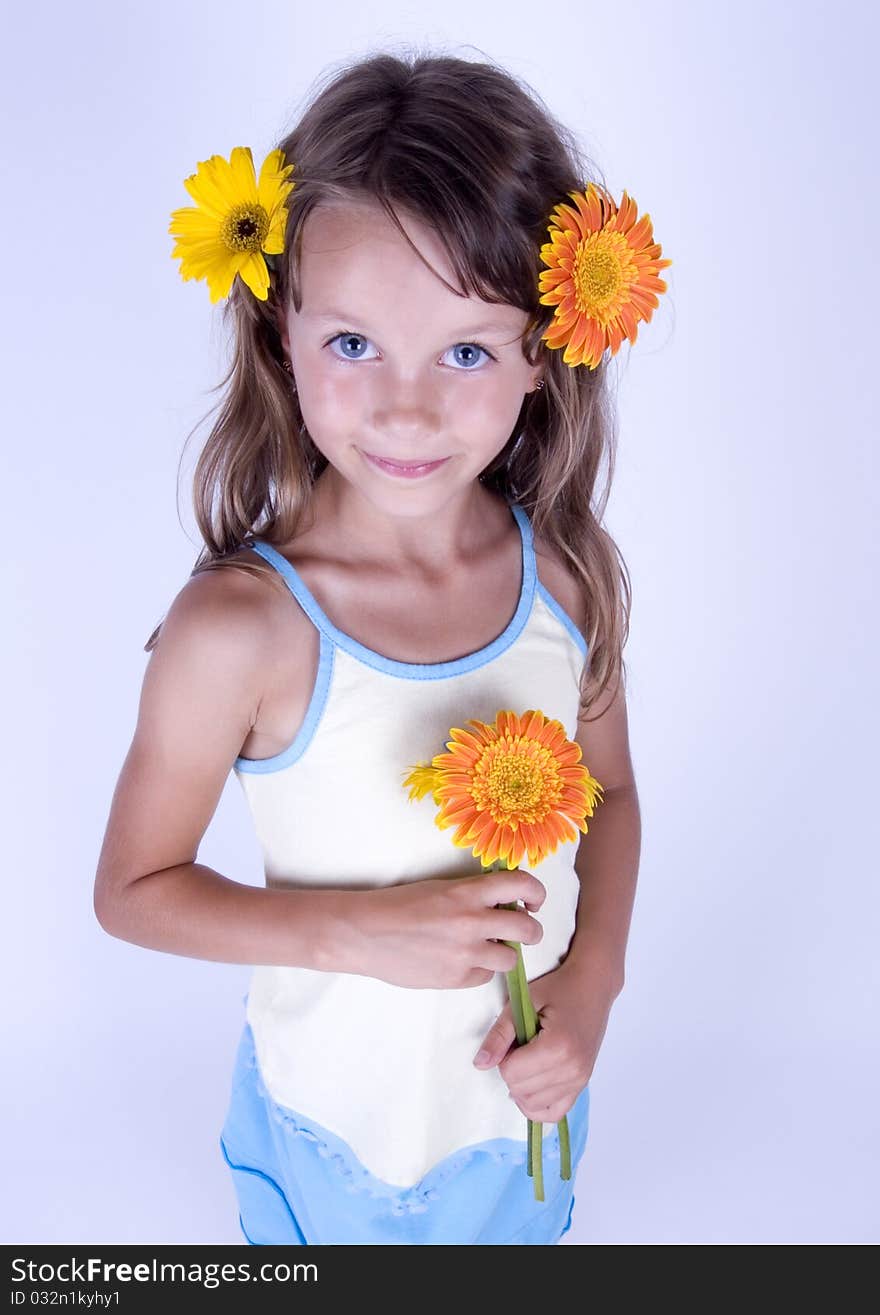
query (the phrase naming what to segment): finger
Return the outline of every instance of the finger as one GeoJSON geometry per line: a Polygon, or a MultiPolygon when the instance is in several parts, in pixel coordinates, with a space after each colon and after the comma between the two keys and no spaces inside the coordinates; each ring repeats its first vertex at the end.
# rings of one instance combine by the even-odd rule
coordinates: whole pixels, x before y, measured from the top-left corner
{"type": "Polygon", "coordinates": [[[519,1100],[540,1102],[541,1097],[546,1093],[583,1085],[577,1073],[564,1070],[558,1067],[544,1071],[541,1075],[531,1080],[515,1081],[505,1078],[511,1090],[519,1100]]]}
{"type": "Polygon", "coordinates": [[[517,965],[517,953],[513,948],[505,944],[503,940],[485,940],[479,947],[476,966],[490,969],[494,972],[510,973],[517,965]]]}
{"type": "Polygon", "coordinates": [[[571,1082],[549,1088],[530,1099],[511,1095],[520,1111],[528,1118],[541,1123],[557,1122],[572,1108],[575,1099],[571,1082]]]}
{"type": "Polygon", "coordinates": [[[502,1075],[511,1089],[522,1090],[533,1090],[543,1084],[564,1080],[568,1069],[561,1070],[562,1060],[554,1042],[542,1028],[525,1043],[519,1046],[508,1055],[501,1068],[502,1075]]]}
{"type": "Polygon", "coordinates": [[[515,1040],[515,1030],[509,1004],[502,1011],[485,1036],[473,1061],[477,1067],[487,1067],[495,1064],[503,1057],[515,1040]]]}
{"type": "Polygon", "coordinates": [[[492,917],[486,920],[487,935],[497,939],[508,940],[530,945],[540,943],[544,933],[542,923],[524,910],[510,910],[502,908],[491,910],[492,917]]]}
{"type": "Polygon", "coordinates": [[[507,870],[503,869],[488,875],[483,892],[489,905],[493,905],[521,900],[533,911],[541,907],[546,897],[546,887],[537,877],[525,870],[519,869],[507,870]]]}

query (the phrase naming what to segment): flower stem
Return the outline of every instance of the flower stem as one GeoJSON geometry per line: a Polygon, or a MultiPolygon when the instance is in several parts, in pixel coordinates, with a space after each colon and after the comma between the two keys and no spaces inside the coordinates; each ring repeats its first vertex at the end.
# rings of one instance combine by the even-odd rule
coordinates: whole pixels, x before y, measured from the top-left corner
{"type": "MultiPolygon", "coordinates": [[[[525,1044],[535,1036],[541,1027],[531,1000],[520,943],[513,941],[504,941],[516,950],[517,960],[515,967],[506,974],[513,1021],[515,1027],[518,1045],[525,1044]]],[[[543,1124],[527,1119],[527,1144],[528,1148],[527,1173],[534,1178],[535,1199],[544,1200],[542,1155],[543,1145],[543,1124]]],[[[557,1124],[560,1152],[560,1177],[564,1180],[571,1179],[571,1157],[569,1125],[566,1114],[557,1124]]],[[[502,859],[497,859],[490,864],[487,870],[505,870],[508,864],[502,859]]],[[[516,911],[519,906],[517,901],[497,906],[516,911]]]]}
{"type": "Polygon", "coordinates": [[[557,1124],[559,1134],[560,1156],[560,1177],[565,1180],[571,1179],[571,1160],[570,1137],[567,1114],[557,1124]]]}
{"type": "MultiPolygon", "coordinates": [[[[540,1023],[531,1001],[520,942],[506,941],[517,952],[517,964],[507,974],[511,1008],[518,1044],[522,1045],[533,1038],[540,1029],[540,1023]]],[[[528,1149],[527,1173],[535,1178],[535,1189],[536,1199],[544,1199],[543,1192],[542,1159],[543,1135],[542,1126],[529,1119],[527,1131],[528,1149]],[[535,1175],[535,1162],[537,1158],[537,1175],[535,1175]]],[[[571,1180],[571,1163],[570,1132],[566,1114],[557,1124],[560,1153],[560,1177],[564,1180],[571,1180]]],[[[513,910],[519,907],[515,902],[500,906],[513,910]]]]}
{"type": "MultiPolygon", "coordinates": [[[[506,973],[507,983],[513,1021],[518,1045],[525,1045],[528,1039],[525,1022],[525,1017],[519,971],[519,947],[517,942],[505,942],[518,951],[518,961],[516,967],[506,973]]],[[[532,1122],[529,1118],[527,1122],[527,1146],[528,1150],[527,1165],[527,1172],[530,1177],[534,1175],[533,1156],[532,1122]]],[[[517,907],[509,905],[507,907],[517,907]]]]}
{"type": "MultiPolygon", "coordinates": [[[[518,1045],[524,1045],[536,1035],[538,1030],[538,1020],[529,993],[521,946],[518,941],[504,941],[516,951],[516,966],[506,974],[512,1014],[518,1045]]],[[[527,1138],[528,1152],[527,1173],[534,1178],[534,1199],[544,1201],[542,1153],[543,1145],[543,1124],[527,1119],[527,1138]]],[[[514,902],[500,906],[515,911],[518,903],[514,902]]]]}

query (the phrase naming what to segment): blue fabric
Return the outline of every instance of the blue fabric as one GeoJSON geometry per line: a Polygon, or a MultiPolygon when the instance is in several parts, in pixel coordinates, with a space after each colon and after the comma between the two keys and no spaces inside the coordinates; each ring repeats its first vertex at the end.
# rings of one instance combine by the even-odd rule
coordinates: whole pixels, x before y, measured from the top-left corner
{"type": "Polygon", "coordinates": [[[266,1091],[259,1071],[250,1026],[245,1022],[235,1062],[229,1105],[219,1143],[234,1181],[244,1238],[250,1245],[369,1244],[471,1244],[554,1245],[571,1228],[575,1175],[586,1146],[589,1118],[589,1085],[582,1090],[568,1115],[573,1178],[564,1182],[559,1176],[558,1129],[544,1139],[543,1162],[545,1202],[535,1201],[533,1179],[526,1173],[525,1115],[522,1142],[496,1138],[448,1156],[411,1188],[388,1184],[372,1175],[344,1142],[318,1123],[275,1102],[266,1091]]]}

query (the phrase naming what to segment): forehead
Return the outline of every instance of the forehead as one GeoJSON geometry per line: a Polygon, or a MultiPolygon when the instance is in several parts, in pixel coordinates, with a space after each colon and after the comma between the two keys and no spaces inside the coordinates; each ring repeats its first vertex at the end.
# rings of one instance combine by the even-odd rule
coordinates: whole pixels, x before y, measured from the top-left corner
{"type": "Polygon", "coordinates": [[[404,316],[411,310],[438,320],[453,318],[456,323],[491,324],[512,335],[520,333],[527,316],[519,308],[462,295],[456,275],[439,236],[418,217],[396,211],[408,235],[409,243],[378,202],[360,201],[323,204],[310,212],[302,227],[300,278],[303,317],[335,319],[341,314],[360,316],[362,323],[391,309],[404,316]]]}

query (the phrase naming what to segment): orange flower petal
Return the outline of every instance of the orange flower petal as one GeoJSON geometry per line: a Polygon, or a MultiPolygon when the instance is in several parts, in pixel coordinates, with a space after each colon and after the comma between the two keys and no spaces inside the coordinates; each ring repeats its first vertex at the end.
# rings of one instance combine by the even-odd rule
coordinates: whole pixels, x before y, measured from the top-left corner
{"type": "Polygon", "coordinates": [[[583,764],[580,746],[567,738],[563,724],[534,708],[520,713],[502,708],[492,724],[471,720],[472,732],[452,729],[447,753],[432,758],[433,798],[441,805],[434,821],[440,829],[455,828],[452,842],[461,847],[470,847],[485,867],[500,860],[513,869],[527,853],[530,865],[537,864],[564,842],[576,842],[580,833],[587,834],[586,816],[592,816],[594,804],[601,801],[602,787],[583,764]]]}
{"type": "Polygon", "coordinates": [[[625,338],[635,344],[640,321],[648,322],[657,303],[656,294],[666,291],[666,284],[655,276],[673,262],[660,258],[661,246],[653,241],[652,221],[648,212],[639,219],[636,202],[624,191],[619,209],[605,188],[590,182],[585,193],[570,192],[574,207],[566,203],[554,206],[548,231],[549,241],[540,247],[540,258],[548,268],[539,274],[540,303],[557,307],[543,339],[551,350],[564,349],[563,361],[568,365],[585,364],[595,369],[607,347],[615,355],[625,338]]]}

